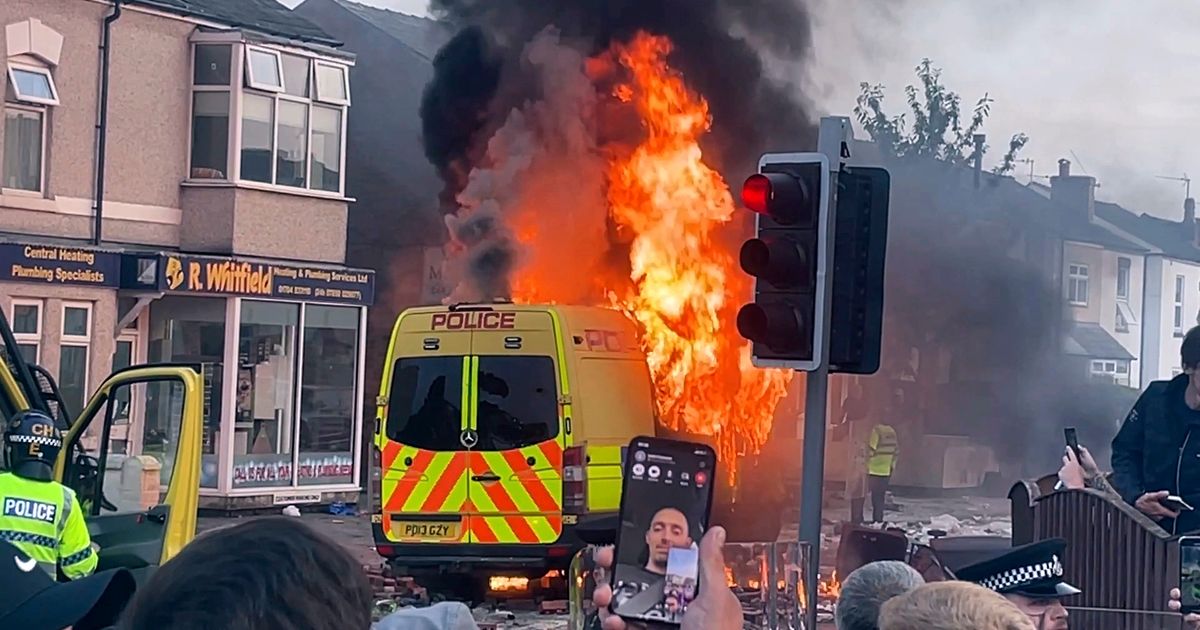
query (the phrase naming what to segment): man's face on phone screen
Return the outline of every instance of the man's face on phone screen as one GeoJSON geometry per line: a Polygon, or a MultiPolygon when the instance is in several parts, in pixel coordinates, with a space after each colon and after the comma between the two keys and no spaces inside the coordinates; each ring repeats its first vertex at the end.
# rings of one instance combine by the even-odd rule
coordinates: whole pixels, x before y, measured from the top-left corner
{"type": "Polygon", "coordinates": [[[689,528],[687,520],[682,512],[673,508],[664,508],[656,512],[646,533],[646,541],[649,552],[649,560],[646,570],[661,574],[666,574],[669,552],[672,547],[682,548],[690,546],[693,541],[689,534],[689,528]]]}

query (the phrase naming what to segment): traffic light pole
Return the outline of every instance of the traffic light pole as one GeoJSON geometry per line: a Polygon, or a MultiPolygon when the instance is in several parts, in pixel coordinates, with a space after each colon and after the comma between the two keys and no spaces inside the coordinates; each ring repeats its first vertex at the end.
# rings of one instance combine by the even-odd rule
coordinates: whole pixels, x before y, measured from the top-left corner
{"type": "MultiPolygon", "coordinates": [[[[815,315],[821,318],[824,325],[817,327],[821,335],[819,364],[817,369],[807,372],[803,437],[802,484],[799,531],[800,542],[809,544],[810,560],[805,567],[804,583],[806,591],[805,629],[815,630],[817,621],[817,591],[820,560],[829,365],[830,327],[830,310],[832,299],[832,282],[817,283],[824,286],[823,310],[815,315]]],[[[837,180],[843,158],[852,143],[853,133],[849,119],[844,117],[825,117],[820,120],[818,151],[828,158],[830,179],[824,186],[825,194],[829,196],[827,231],[821,237],[826,244],[823,269],[826,274],[832,274],[833,265],[837,180]]]]}

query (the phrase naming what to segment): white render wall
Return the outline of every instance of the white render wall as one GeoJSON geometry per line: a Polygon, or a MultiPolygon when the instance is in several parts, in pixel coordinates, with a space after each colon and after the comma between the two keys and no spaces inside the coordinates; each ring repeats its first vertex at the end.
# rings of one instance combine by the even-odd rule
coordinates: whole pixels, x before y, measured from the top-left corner
{"type": "Polygon", "coordinates": [[[1180,353],[1181,336],[1177,336],[1174,326],[1174,299],[1175,279],[1179,274],[1184,277],[1183,308],[1181,326],[1183,332],[1196,325],[1200,311],[1200,264],[1153,255],[1146,266],[1146,282],[1143,338],[1146,354],[1141,373],[1143,383],[1171,378],[1180,367],[1180,353]]]}

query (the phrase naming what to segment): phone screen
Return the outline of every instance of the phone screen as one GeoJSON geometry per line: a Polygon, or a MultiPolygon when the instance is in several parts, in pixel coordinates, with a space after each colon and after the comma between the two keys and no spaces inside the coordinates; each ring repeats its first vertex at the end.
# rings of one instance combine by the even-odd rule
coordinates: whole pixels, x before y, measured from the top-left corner
{"type": "Polygon", "coordinates": [[[716,456],[711,448],[702,444],[638,437],[628,447],[621,505],[621,527],[617,540],[612,582],[614,591],[612,611],[623,618],[679,624],[687,607],[697,596],[699,585],[699,542],[707,527],[713,493],[716,456]]]}
{"type": "Polygon", "coordinates": [[[1065,439],[1068,447],[1070,447],[1077,457],[1079,456],[1079,447],[1076,429],[1073,427],[1069,427],[1064,430],[1065,439]]]}
{"type": "Polygon", "coordinates": [[[1184,613],[1200,611],[1200,537],[1184,537],[1179,540],[1180,548],[1180,582],[1181,602],[1184,613]]]}

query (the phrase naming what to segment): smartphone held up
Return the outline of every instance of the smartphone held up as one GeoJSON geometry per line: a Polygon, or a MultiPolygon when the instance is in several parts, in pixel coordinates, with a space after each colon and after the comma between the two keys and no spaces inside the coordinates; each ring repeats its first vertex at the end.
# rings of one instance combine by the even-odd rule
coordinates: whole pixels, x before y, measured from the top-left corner
{"type": "Polygon", "coordinates": [[[618,538],[614,552],[612,612],[626,619],[678,624],[699,590],[699,542],[707,528],[711,509],[716,461],[715,451],[706,445],[647,437],[637,437],[629,445],[626,452],[618,538]]]}

